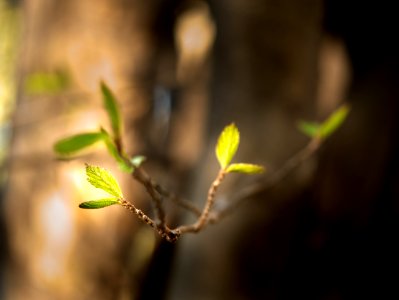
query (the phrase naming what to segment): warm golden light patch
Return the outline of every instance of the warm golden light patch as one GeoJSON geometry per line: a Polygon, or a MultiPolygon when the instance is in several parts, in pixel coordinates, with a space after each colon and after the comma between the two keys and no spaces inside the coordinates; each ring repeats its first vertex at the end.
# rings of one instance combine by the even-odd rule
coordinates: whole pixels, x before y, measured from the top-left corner
{"type": "Polygon", "coordinates": [[[213,44],[216,32],[214,23],[209,11],[209,8],[205,2],[200,2],[195,7],[191,8],[180,16],[175,27],[175,38],[178,54],[178,64],[177,77],[179,82],[184,82],[191,74],[195,74],[196,69],[202,65],[206,58],[213,44]]]}

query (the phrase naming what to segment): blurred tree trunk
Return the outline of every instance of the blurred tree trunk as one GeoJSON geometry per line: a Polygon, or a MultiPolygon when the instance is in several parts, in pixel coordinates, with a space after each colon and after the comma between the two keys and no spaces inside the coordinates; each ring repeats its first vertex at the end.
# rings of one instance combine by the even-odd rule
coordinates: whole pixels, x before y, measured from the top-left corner
{"type": "MultiPolygon", "coordinates": [[[[307,142],[296,130],[296,120],[314,115],[317,87],[317,65],[322,26],[322,1],[308,1],[299,3],[295,1],[244,1],[212,1],[211,5],[217,25],[217,32],[212,79],[212,93],[209,112],[209,129],[210,137],[206,156],[200,167],[200,174],[205,174],[193,199],[204,199],[206,190],[216,171],[214,148],[217,136],[227,123],[236,122],[241,133],[241,144],[236,160],[265,164],[271,173],[307,142]]],[[[288,254],[287,244],[292,234],[293,220],[285,220],[287,225],[278,228],[282,234],[276,237],[269,226],[277,226],[275,216],[284,207],[292,206],[292,202],[309,179],[305,171],[274,193],[266,195],[240,208],[220,224],[208,228],[201,234],[184,237],[180,243],[178,262],[170,299],[268,299],[276,293],[275,279],[281,271],[288,254]]],[[[228,193],[220,199],[229,202],[228,195],[232,195],[243,186],[251,183],[251,178],[233,177],[224,182],[221,193],[228,193]]]]}
{"type": "MultiPolygon", "coordinates": [[[[141,228],[136,220],[128,213],[119,209],[91,213],[80,211],[77,207],[78,203],[94,196],[88,186],[78,187],[85,181],[83,161],[108,168],[118,174],[113,162],[106,156],[103,148],[94,150],[95,154],[86,154],[77,161],[65,162],[56,161],[52,151],[53,143],[61,138],[78,132],[96,130],[102,125],[109,127],[102,108],[98,82],[104,79],[116,93],[126,120],[127,147],[134,153],[144,146],[135,140],[132,127],[148,112],[154,81],[153,57],[156,51],[152,31],[159,1],[64,1],[38,0],[22,2],[23,16],[23,32],[19,66],[20,77],[19,94],[13,125],[13,139],[9,167],[9,185],[5,202],[6,224],[9,239],[10,255],[6,280],[7,286],[6,299],[127,299],[137,290],[138,277],[153,249],[154,241],[152,234],[136,234],[141,228]],[[60,71],[67,74],[70,81],[69,87],[55,95],[50,93],[30,94],[25,88],[25,83],[31,74],[39,72],[54,74],[60,71]],[[145,238],[132,241],[132,236],[145,238]]],[[[141,189],[132,188],[129,177],[124,186],[127,195],[133,193],[138,205],[147,208],[145,204],[140,204],[142,196],[141,189]]]]}

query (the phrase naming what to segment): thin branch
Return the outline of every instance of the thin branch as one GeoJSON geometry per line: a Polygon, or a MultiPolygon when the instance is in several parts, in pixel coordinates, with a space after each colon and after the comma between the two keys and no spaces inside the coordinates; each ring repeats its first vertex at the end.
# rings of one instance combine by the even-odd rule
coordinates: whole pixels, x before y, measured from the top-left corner
{"type": "Polygon", "coordinates": [[[268,177],[263,181],[251,186],[243,190],[230,200],[231,204],[222,210],[213,212],[208,220],[213,224],[218,222],[226,216],[230,214],[236,210],[238,206],[247,200],[253,198],[257,195],[261,194],[277,185],[283,179],[288,175],[296,168],[311,157],[321,146],[321,141],[317,138],[313,138],[306,146],[292,157],[280,168],[269,177],[268,177]]]}
{"type": "Polygon", "coordinates": [[[171,196],[169,199],[170,199],[177,205],[185,209],[190,212],[199,217],[201,214],[201,213],[200,209],[195,206],[195,205],[188,201],[177,197],[178,196],[172,195],[171,196]]]}
{"type": "Polygon", "coordinates": [[[120,201],[121,205],[125,208],[137,215],[139,218],[141,220],[152,228],[157,229],[157,226],[154,220],[153,220],[149,217],[142,211],[141,210],[136,208],[134,205],[127,201],[123,199],[121,200],[120,201]]]}
{"type": "Polygon", "coordinates": [[[180,234],[172,230],[166,226],[160,227],[149,217],[142,211],[129,202],[121,198],[120,202],[122,206],[137,215],[139,219],[157,231],[160,236],[170,242],[176,242],[180,235],[180,234]]]}
{"type": "Polygon", "coordinates": [[[159,193],[176,204],[177,205],[189,211],[199,217],[202,213],[201,210],[189,201],[182,199],[178,197],[174,194],[168,191],[158,184],[154,182],[154,187],[158,193],[159,193]]]}
{"type": "Polygon", "coordinates": [[[155,214],[157,218],[159,221],[158,227],[165,227],[165,212],[162,204],[163,200],[163,196],[161,195],[155,190],[153,181],[151,179],[143,169],[139,167],[135,167],[132,176],[143,185],[153,201],[155,214]]]}
{"type": "Polygon", "coordinates": [[[215,196],[217,190],[224,178],[226,174],[225,169],[221,169],[216,178],[212,183],[209,189],[206,203],[204,208],[201,214],[198,219],[194,224],[190,225],[184,225],[179,227],[175,229],[175,232],[182,234],[182,233],[193,232],[197,232],[204,228],[208,222],[208,218],[211,210],[215,201],[215,196]]]}

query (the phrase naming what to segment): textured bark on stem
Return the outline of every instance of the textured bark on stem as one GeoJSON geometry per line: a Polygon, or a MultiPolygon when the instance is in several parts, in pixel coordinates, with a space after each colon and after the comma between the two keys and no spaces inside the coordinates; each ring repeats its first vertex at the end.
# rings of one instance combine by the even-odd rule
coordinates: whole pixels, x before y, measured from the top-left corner
{"type": "Polygon", "coordinates": [[[138,216],[138,218],[151,227],[155,229],[160,236],[170,242],[175,242],[179,239],[180,233],[173,230],[172,230],[165,225],[162,227],[158,226],[155,222],[142,211],[129,202],[123,199],[120,202],[122,206],[132,212],[138,216]]]}

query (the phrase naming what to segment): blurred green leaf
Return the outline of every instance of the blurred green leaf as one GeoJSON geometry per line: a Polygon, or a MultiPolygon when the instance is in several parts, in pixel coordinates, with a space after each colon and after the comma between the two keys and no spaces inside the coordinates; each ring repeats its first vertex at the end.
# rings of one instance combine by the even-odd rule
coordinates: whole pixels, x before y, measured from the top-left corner
{"type": "Polygon", "coordinates": [[[345,104],[336,109],[321,125],[320,128],[320,137],[322,138],[326,138],[329,136],[339,128],[346,118],[350,110],[349,105],[345,104]]]}
{"type": "Polygon", "coordinates": [[[114,96],[112,92],[104,82],[101,82],[101,91],[103,96],[104,106],[107,112],[110,119],[113,132],[115,138],[119,138],[121,134],[121,118],[115,96],[114,96]]]}
{"type": "Polygon", "coordinates": [[[136,155],[138,156],[135,156],[130,160],[132,164],[136,167],[140,167],[140,166],[146,159],[146,157],[141,155],[136,155]]]}
{"type": "Polygon", "coordinates": [[[301,132],[310,137],[314,137],[318,135],[320,128],[320,124],[313,122],[299,121],[298,126],[298,128],[301,132]]]}
{"type": "Polygon", "coordinates": [[[222,169],[225,169],[231,161],[235,154],[237,150],[240,141],[240,137],[239,132],[237,128],[234,123],[232,123],[224,128],[224,129],[219,137],[215,151],[218,160],[222,169]]]}
{"type": "Polygon", "coordinates": [[[256,174],[263,173],[265,169],[262,166],[253,164],[243,163],[236,163],[228,166],[226,172],[230,173],[233,172],[249,174],[256,174]]]}
{"type": "Polygon", "coordinates": [[[132,173],[133,171],[133,167],[121,156],[114,143],[108,132],[103,129],[101,129],[101,130],[104,135],[104,142],[110,155],[114,158],[118,165],[121,171],[128,173],[132,173]]]}
{"type": "Polygon", "coordinates": [[[102,199],[84,202],[79,204],[79,207],[85,209],[97,209],[109,206],[116,204],[120,204],[121,203],[117,200],[119,199],[111,198],[105,198],[107,199],[102,199]]]}
{"type": "Polygon", "coordinates": [[[25,92],[30,95],[51,94],[56,94],[63,91],[67,88],[69,84],[69,80],[67,74],[64,72],[58,71],[56,72],[38,72],[29,74],[25,80],[24,87],[25,92]]]}
{"type": "Polygon", "coordinates": [[[99,188],[112,195],[119,199],[123,198],[122,192],[117,181],[111,173],[105,169],[101,168],[101,167],[89,165],[87,163],[86,168],[87,181],[93,185],[94,187],[99,188]]]}
{"type": "Polygon", "coordinates": [[[75,153],[95,143],[100,140],[104,137],[103,133],[99,132],[93,132],[91,133],[84,133],[71,136],[60,140],[54,144],[54,150],[57,154],[62,155],[70,155],[75,153]]]}

